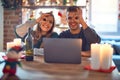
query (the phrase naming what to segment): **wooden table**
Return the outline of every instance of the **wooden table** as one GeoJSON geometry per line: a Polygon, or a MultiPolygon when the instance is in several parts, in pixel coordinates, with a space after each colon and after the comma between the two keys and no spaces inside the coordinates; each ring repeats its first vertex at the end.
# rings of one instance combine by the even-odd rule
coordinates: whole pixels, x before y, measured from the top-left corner
{"type": "MultiPolygon", "coordinates": [[[[118,72],[117,68],[112,71],[114,72],[108,73],[98,72],[86,70],[85,71],[84,66],[90,64],[90,58],[86,57],[82,57],[82,63],[80,64],[66,64],[50,63],[45,63],[43,57],[44,56],[35,56],[35,57],[34,61],[26,62],[28,61],[22,60],[21,59],[22,67],[23,68],[18,67],[17,70],[16,76],[15,77],[19,78],[21,80],[120,80],[120,74],[118,72]]],[[[3,75],[2,70],[2,69],[4,65],[5,64],[0,64],[0,78],[3,75]]]]}

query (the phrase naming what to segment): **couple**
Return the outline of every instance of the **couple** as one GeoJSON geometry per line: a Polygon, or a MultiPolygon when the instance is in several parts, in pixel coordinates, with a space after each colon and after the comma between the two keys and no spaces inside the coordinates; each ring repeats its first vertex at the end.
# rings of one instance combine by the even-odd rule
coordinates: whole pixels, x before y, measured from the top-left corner
{"type": "MultiPolygon", "coordinates": [[[[53,28],[54,28],[55,21],[54,17],[52,13],[42,13],[40,17],[38,19],[31,23],[31,26],[32,28],[37,22],[37,26],[36,30],[34,30],[32,34],[33,34],[34,40],[34,48],[39,48],[43,47],[42,41],[44,37],[57,38],[81,38],[82,40],[82,52],[83,50],[82,56],[90,56],[90,44],[93,43],[100,43],[101,39],[95,31],[96,30],[91,29],[86,23],[83,19],[82,15],[82,11],[79,7],[75,6],[71,6],[67,8],[67,12],[66,13],[67,19],[66,19],[68,23],[69,27],[69,29],[60,33],[59,35],[55,32],[53,32],[53,28]],[[83,26],[81,27],[80,28],[80,23],[83,26]]],[[[28,28],[30,27],[30,26],[24,26],[24,24],[17,26],[15,30],[15,33],[18,38],[22,38],[23,42],[24,40],[27,35],[28,28]]],[[[25,24],[27,25],[27,23],[25,24]]]]}

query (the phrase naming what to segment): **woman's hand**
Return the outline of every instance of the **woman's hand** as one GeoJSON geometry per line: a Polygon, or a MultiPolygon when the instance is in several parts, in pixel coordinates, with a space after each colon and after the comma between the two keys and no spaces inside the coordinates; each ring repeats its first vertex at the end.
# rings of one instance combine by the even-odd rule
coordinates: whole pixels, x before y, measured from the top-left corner
{"type": "Polygon", "coordinates": [[[36,19],[36,23],[40,23],[42,19],[45,19],[43,18],[50,15],[51,14],[43,13],[41,12],[40,14],[42,15],[40,17],[36,19]]]}

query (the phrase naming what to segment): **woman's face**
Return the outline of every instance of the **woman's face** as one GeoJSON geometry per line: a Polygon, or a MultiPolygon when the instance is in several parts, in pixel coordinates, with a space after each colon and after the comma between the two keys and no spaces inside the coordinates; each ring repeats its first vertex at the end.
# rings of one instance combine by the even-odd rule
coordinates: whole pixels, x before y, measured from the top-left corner
{"type": "Polygon", "coordinates": [[[41,19],[39,23],[40,23],[40,27],[42,31],[42,32],[46,32],[50,31],[53,25],[53,20],[54,22],[53,16],[50,15],[52,14],[46,14],[44,12],[41,16],[41,19]]]}

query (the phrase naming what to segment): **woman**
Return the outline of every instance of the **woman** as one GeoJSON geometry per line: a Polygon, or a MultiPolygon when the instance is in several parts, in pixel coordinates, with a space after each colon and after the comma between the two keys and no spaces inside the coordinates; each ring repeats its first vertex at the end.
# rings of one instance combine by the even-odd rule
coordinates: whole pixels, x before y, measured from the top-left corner
{"type": "Polygon", "coordinates": [[[58,36],[59,35],[55,32],[53,32],[53,30],[55,22],[54,17],[52,13],[53,12],[48,13],[41,13],[41,15],[38,19],[34,21],[35,20],[31,21],[28,21],[24,24],[18,25],[15,30],[16,37],[23,39],[21,40],[24,41],[26,36],[27,36],[27,32],[29,27],[33,27],[37,22],[37,28],[34,30],[33,30],[32,34],[34,38],[34,48],[39,48],[43,47],[42,42],[43,42],[43,38],[46,37],[57,38],[58,36]]]}

